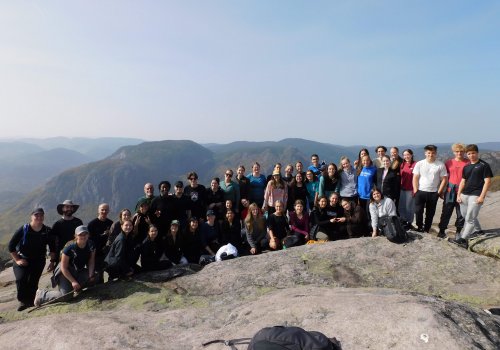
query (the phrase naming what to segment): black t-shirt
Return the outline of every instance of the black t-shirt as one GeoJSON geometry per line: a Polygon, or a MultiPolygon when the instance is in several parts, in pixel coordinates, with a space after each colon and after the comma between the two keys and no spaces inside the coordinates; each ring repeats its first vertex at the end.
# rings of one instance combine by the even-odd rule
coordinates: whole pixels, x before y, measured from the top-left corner
{"type": "Polygon", "coordinates": [[[267,223],[268,228],[272,231],[274,236],[280,240],[286,237],[288,231],[290,230],[289,227],[287,219],[285,215],[278,216],[274,214],[273,214],[269,216],[267,223]]]}
{"type": "Polygon", "coordinates": [[[70,261],[70,266],[74,266],[77,271],[84,269],[87,265],[90,258],[92,252],[95,250],[93,242],[89,240],[84,248],[79,247],[75,241],[65,246],[62,251],[63,254],[69,257],[70,261]]]}
{"type": "Polygon", "coordinates": [[[96,249],[96,254],[102,254],[102,248],[104,247],[108,237],[108,234],[102,235],[112,227],[113,221],[107,218],[103,221],[97,218],[96,218],[88,223],[87,227],[89,231],[89,237],[93,242],[96,249]]]}
{"type": "Polygon", "coordinates": [[[78,218],[74,217],[70,220],[61,219],[55,222],[50,233],[55,236],[56,246],[56,252],[59,253],[65,245],[68,242],[74,239],[75,231],[76,227],[83,225],[83,221],[78,218]]]}
{"type": "Polygon", "coordinates": [[[186,186],[184,190],[184,194],[188,197],[190,203],[190,207],[192,216],[199,218],[205,218],[206,212],[206,189],[204,185],[199,185],[195,188],[190,186],[186,186]]]}
{"type": "Polygon", "coordinates": [[[187,211],[190,210],[190,200],[187,196],[183,194],[181,197],[173,196],[172,197],[172,210],[171,212],[172,220],[178,220],[182,222],[187,219],[187,211]]]}
{"type": "Polygon", "coordinates": [[[478,196],[481,194],[484,184],[484,179],[493,177],[492,171],[488,163],[480,159],[477,163],[473,164],[472,163],[465,166],[463,170],[462,176],[465,181],[465,185],[463,189],[462,193],[466,195],[471,195],[478,196]]]}
{"type": "Polygon", "coordinates": [[[40,231],[34,231],[28,223],[27,226],[26,237],[24,234],[24,225],[19,228],[14,234],[8,245],[9,252],[19,252],[23,258],[45,258],[48,244],[51,248],[53,252],[54,243],[54,237],[50,233],[50,228],[44,225],[42,227],[40,231]]]}
{"type": "Polygon", "coordinates": [[[152,201],[150,211],[153,222],[158,228],[161,234],[164,235],[168,229],[171,221],[172,221],[172,213],[174,204],[173,203],[172,196],[168,195],[163,196],[158,196],[152,201]],[[160,215],[159,218],[156,214],[156,211],[160,211],[160,215]]]}

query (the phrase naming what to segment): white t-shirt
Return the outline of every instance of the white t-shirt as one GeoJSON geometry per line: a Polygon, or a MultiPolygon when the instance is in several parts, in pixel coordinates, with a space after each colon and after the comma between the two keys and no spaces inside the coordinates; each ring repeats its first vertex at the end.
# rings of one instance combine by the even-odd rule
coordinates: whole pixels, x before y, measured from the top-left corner
{"type": "Polygon", "coordinates": [[[418,187],[418,190],[422,191],[431,192],[436,192],[438,191],[442,176],[443,177],[447,177],[447,171],[445,166],[442,162],[437,160],[431,163],[424,159],[425,160],[418,161],[414,167],[413,174],[420,175],[418,187]]]}

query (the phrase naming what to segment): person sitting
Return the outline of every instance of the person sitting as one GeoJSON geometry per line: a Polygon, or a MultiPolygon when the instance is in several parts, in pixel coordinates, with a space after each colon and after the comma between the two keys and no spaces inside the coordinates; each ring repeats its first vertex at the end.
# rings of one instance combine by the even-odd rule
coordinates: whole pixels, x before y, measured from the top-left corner
{"type": "Polygon", "coordinates": [[[44,289],[38,289],[35,296],[34,303],[37,307],[49,301],[60,297],[72,291],[78,292],[87,285],[91,284],[95,282],[95,276],[94,272],[95,264],[95,248],[93,243],[89,238],[89,231],[86,226],[80,225],[75,230],[74,240],[67,243],[61,253],[61,259],[60,264],[54,272],[54,277],[59,290],[55,291],[51,291],[44,289]]]}
{"type": "Polygon", "coordinates": [[[287,217],[284,215],[285,207],[284,202],[280,200],[276,200],[274,203],[275,212],[269,216],[267,221],[268,231],[268,245],[271,250],[278,250],[282,248],[282,241],[287,235],[290,231],[289,225],[287,221],[287,217]]]}
{"type": "Polygon", "coordinates": [[[182,247],[183,247],[182,237],[179,231],[179,221],[173,220],[171,223],[169,231],[166,237],[165,254],[170,261],[175,265],[180,264],[185,264],[189,262],[183,255],[183,251],[182,247]]]}
{"type": "Polygon", "coordinates": [[[310,229],[309,220],[309,215],[305,209],[304,201],[299,199],[295,201],[294,211],[289,212],[289,221],[291,233],[298,237],[298,246],[306,243],[309,239],[309,233],[310,229]]]}
{"type": "Polygon", "coordinates": [[[382,230],[380,226],[380,218],[385,217],[397,216],[396,206],[390,197],[385,197],[377,187],[371,191],[369,210],[370,209],[371,222],[372,230],[372,237],[376,237],[382,230]]]}
{"type": "Polygon", "coordinates": [[[199,222],[198,218],[193,216],[188,220],[188,224],[186,228],[183,233],[182,242],[183,245],[182,250],[186,259],[189,263],[193,263],[198,264],[200,259],[201,253],[201,240],[200,235],[199,222]]]}
{"type": "Polygon", "coordinates": [[[202,254],[205,255],[214,256],[221,245],[220,242],[220,229],[218,223],[215,219],[216,217],[214,211],[209,209],[206,214],[207,222],[204,222],[201,227],[200,234],[202,249],[202,254]]]}
{"type": "Polygon", "coordinates": [[[341,199],[341,204],[344,210],[344,215],[335,219],[338,224],[339,222],[339,239],[348,238],[353,238],[362,237],[368,235],[369,231],[368,226],[368,222],[365,210],[359,205],[357,205],[353,202],[346,198],[341,199]]]}
{"type": "Polygon", "coordinates": [[[317,227],[314,237],[310,237],[313,239],[325,241],[332,240],[334,239],[335,227],[337,213],[328,210],[327,200],[325,196],[321,196],[318,200],[318,206],[314,207],[312,212],[314,223],[317,227]]]}
{"type": "Polygon", "coordinates": [[[241,222],[235,218],[236,214],[232,209],[228,209],[225,215],[226,217],[221,226],[221,235],[222,245],[225,245],[229,243],[233,245],[237,249],[239,254],[241,255],[243,246],[242,244],[241,227],[241,222]]]}
{"type": "Polygon", "coordinates": [[[266,230],[266,222],[259,207],[256,203],[251,203],[248,208],[248,213],[244,221],[245,225],[247,242],[250,247],[250,254],[254,255],[262,252],[265,248],[267,231],[266,230]]]}
{"type": "Polygon", "coordinates": [[[108,280],[112,280],[116,278],[128,278],[133,275],[136,269],[136,262],[138,258],[137,254],[134,248],[135,246],[132,235],[132,233],[134,226],[131,220],[125,220],[122,225],[122,230],[121,232],[114,241],[105,259],[106,267],[105,269],[109,276],[108,280]]]}
{"type": "Polygon", "coordinates": [[[141,271],[150,271],[163,270],[168,268],[172,266],[172,263],[168,260],[161,260],[164,250],[162,246],[162,242],[158,238],[158,229],[155,225],[150,225],[147,238],[145,238],[140,247],[140,251],[141,271]]]}

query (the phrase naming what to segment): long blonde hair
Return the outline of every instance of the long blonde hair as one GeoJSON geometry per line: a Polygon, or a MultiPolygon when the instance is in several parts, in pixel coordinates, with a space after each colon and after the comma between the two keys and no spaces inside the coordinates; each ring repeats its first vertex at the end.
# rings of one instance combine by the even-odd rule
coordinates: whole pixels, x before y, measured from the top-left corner
{"type": "Polygon", "coordinates": [[[253,203],[249,205],[247,215],[244,221],[245,222],[245,226],[250,234],[251,233],[252,233],[254,228],[253,226],[255,221],[259,225],[258,229],[260,230],[264,229],[265,223],[265,221],[260,210],[260,209],[256,203],[253,203]],[[258,212],[257,216],[254,216],[252,212],[253,208],[258,210],[258,212]]]}

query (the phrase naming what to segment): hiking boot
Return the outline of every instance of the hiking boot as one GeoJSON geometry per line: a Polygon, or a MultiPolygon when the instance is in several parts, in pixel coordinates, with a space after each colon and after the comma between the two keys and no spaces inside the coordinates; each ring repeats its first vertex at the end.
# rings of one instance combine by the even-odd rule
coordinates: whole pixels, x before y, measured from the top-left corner
{"type": "Polygon", "coordinates": [[[417,227],[416,231],[422,233],[424,232],[424,228],[422,227],[417,227]]]}
{"type": "Polygon", "coordinates": [[[18,306],[17,311],[19,311],[19,312],[24,310],[28,308],[29,306],[29,305],[23,302],[20,302],[18,306]]]}
{"type": "Polygon", "coordinates": [[[437,236],[439,238],[446,238],[447,236],[444,230],[440,230],[437,236]]]}
{"type": "Polygon", "coordinates": [[[34,302],[34,306],[37,307],[41,306],[42,296],[42,289],[37,289],[35,296],[34,302]]]}

